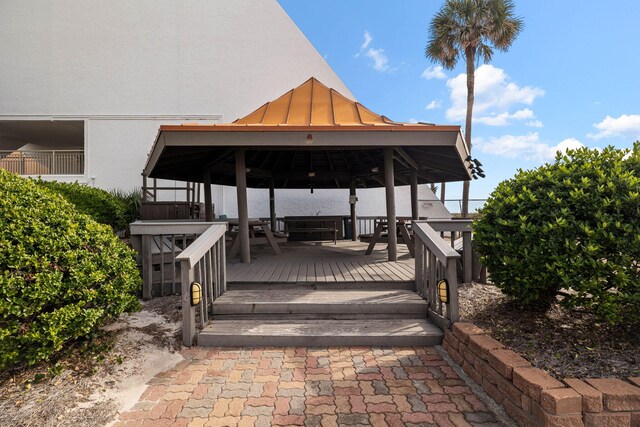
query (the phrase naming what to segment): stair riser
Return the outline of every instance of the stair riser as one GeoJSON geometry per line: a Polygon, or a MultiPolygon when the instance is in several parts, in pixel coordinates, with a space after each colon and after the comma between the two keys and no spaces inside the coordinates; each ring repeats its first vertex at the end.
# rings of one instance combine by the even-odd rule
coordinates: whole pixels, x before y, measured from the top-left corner
{"type": "Polygon", "coordinates": [[[314,283],[236,283],[230,282],[226,285],[228,290],[276,290],[299,289],[340,290],[415,290],[415,282],[358,282],[326,283],[322,282],[314,283]]]}
{"type": "Polygon", "coordinates": [[[286,347],[294,346],[317,347],[358,346],[395,347],[428,346],[441,345],[442,341],[442,336],[249,336],[245,335],[241,336],[221,336],[202,333],[198,335],[198,346],[221,347],[242,347],[263,346],[286,347]]]}
{"type": "Polygon", "coordinates": [[[242,314],[246,315],[255,314],[323,314],[327,315],[340,314],[352,314],[356,315],[365,314],[369,315],[400,314],[404,315],[409,314],[416,316],[422,317],[426,316],[427,308],[427,303],[403,304],[394,304],[390,303],[380,304],[307,304],[273,303],[266,303],[262,304],[213,304],[213,315],[238,314],[242,314]]]}
{"type": "Polygon", "coordinates": [[[315,314],[311,313],[297,314],[284,314],[225,314],[224,315],[216,314],[210,321],[225,320],[311,320],[360,320],[365,321],[373,319],[413,319],[420,318],[427,319],[426,313],[413,314],[415,313],[375,314],[315,314]]]}

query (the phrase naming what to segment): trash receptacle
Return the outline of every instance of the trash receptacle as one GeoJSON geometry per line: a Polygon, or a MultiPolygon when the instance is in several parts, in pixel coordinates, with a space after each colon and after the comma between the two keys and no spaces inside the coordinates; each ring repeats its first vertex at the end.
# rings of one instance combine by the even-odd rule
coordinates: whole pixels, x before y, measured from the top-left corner
{"type": "Polygon", "coordinates": [[[343,219],[344,239],[347,240],[351,240],[352,238],[351,221],[350,217],[344,217],[343,219]]]}

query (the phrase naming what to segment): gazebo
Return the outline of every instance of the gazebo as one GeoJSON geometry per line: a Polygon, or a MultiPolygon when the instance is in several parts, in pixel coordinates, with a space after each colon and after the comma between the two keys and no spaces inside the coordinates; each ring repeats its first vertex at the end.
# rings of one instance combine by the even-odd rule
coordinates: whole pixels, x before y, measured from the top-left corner
{"type": "MultiPolygon", "coordinates": [[[[240,254],[242,263],[250,263],[249,223],[246,187],[269,188],[272,227],[275,220],[274,190],[281,189],[348,188],[355,197],[357,188],[385,187],[387,224],[396,224],[394,185],[411,185],[412,218],[418,219],[417,184],[469,180],[471,168],[469,153],[464,142],[459,126],[445,126],[422,123],[399,123],[377,114],[312,78],[302,84],[233,123],[214,125],[161,125],[143,173],[147,177],[204,183],[205,188],[206,220],[213,221],[211,184],[231,185],[237,188],[240,254]]],[[[388,257],[391,262],[397,259],[396,234],[390,232],[388,238],[388,257]]],[[[354,197],[351,202],[351,225],[356,227],[354,197]]]]}

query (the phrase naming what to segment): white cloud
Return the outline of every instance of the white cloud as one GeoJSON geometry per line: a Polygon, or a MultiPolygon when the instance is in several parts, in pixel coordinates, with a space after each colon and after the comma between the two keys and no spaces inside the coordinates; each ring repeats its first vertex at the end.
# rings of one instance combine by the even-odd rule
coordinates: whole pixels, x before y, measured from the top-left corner
{"type": "Polygon", "coordinates": [[[539,128],[543,127],[543,123],[539,120],[533,120],[526,123],[525,124],[526,126],[531,127],[539,128]]]}
{"type": "MultiPolygon", "coordinates": [[[[488,64],[483,64],[475,71],[474,108],[474,121],[493,126],[502,126],[510,124],[514,120],[532,119],[536,117],[531,110],[527,108],[519,110],[514,113],[510,113],[511,108],[518,105],[532,105],[536,98],[545,95],[542,89],[530,86],[521,87],[514,83],[509,81],[509,76],[501,69],[488,64]]],[[[465,119],[467,95],[466,74],[463,73],[446,81],[447,86],[450,90],[451,107],[446,112],[447,119],[453,121],[461,121],[465,119]]]]}
{"type": "Polygon", "coordinates": [[[538,133],[534,132],[526,135],[505,135],[498,137],[492,137],[487,139],[479,137],[474,139],[473,144],[475,148],[484,153],[491,154],[502,157],[511,158],[519,158],[527,160],[540,161],[548,161],[554,159],[557,151],[565,152],[570,149],[575,149],[585,147],[580,141],[574,138],[568,138],[555,145],[552,145],[541,141],[538,133]]]}
{"type": "Polygon", "coordinates": [[[425,109],[430,110],[432,110],[440,108],[441,106],[442,105],[440,100],[433,100],[428,104],[426,105],[425,109]]]}
{"type": "Polygon", "coordinates": [[[368,31],[365,30],[364,35],[364,40],[360,48],[362,51],[366,50],[373,39],[373,38],[368,31]]]}
{"type": "Polygon", "coordinates": [[[356,59],[357,57],[364,56],[373,60],[372,66],[376,71],[383,72],[391,71],[395,70],[390,67],[387,55],[384,53],[384,49],[380,48],[376,48],[370,47],[373,40],[373,36],[369,32],[365,30],[364,34],[364,38],[363,42],[360,47],[360,52],[355,54],[356,59]]]}
{"type": "Polygon", "coordinates": [[[389,70],[388,59],[384,52],[384,48],[377,49],[369,48],[365,55],[370,58],[374,60],[373,67],[376,71],[383,72],[389,70]]]}
{"type": "Polygon", "coordinates": [[[443,67],[441,66],[432,66],[427,68],[426,68],[421,75],[421,77],[428,80],[433,79],[444,79],[448,76],[443,72],[443,67]]]}
{"type": "Polygon", "coordinates": [[[640,139],[640,115],[630,115],[624,114],[616,118],[614,118],[608,115],[599,123],[592,125],[599,131],[596,133],[588,133],[588,137],[596,140],[604,138],[617,137],[624,137],[632,139],[640,139]]]}
{"type": "Polygon", "coordinates": [[[531,119],[535,117],[532,110],[526,108],[518,111],[512,114],[505,112],[498,114],[493,113],[488,115],[474,118],[476,123],[482,123],[491,126],[504,126],[510,124],[512,119],[520,120],[525,119],[531,119]]]}

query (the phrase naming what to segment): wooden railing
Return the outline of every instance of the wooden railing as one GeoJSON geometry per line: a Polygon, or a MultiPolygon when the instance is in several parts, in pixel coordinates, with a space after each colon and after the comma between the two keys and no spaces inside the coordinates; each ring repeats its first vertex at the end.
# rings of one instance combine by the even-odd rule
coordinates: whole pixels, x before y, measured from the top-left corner
{"type": "Polygon", "coordinates": [[[426,221],[413,221],[413,229],[415,240],[415,267],[416,291],[428,302],[428,317],[442,329],[448,328],[450,324],[457,321],[459,316],[458,295],[458,285],[457,264],[461,256],[441,238],[440,234],[426,221]],[[448,283],[448,301],[445,305],[438,296],[437,283],[444,278],[448,283]]]}
{"type": "Polygon", "coordinates": [[[472,235],[472,220],[460,219],[448,219],[444,220],[428,220],[426,221],[433,230],[440,233],[441,238],[444,233],[448,233],[451,247],[458,251],[462,249],[462,255],[461,262],[463,282],[467,283],[478,279],[473,277],[473,258],[472,235]],[[462,246],[456,245],[459,235],[462,239],[462,246]]]}
{"type": "Polygon", "coordinates": [[[207,324],[210,306],[226,289],[225,238],[227,227],[226,223],[218,223],[212,225],[179,255],[176,257],[176,261],[180,262],[183,324],[183,344],[187,346],[194,345],[197,330],[196,321],[196,308],[191,303],[191,285],[195,281],[202,285],[202,300],[197,306],[201,328],[207,324]]]}
{"type": "Polygon", "coordinates": [[[130,225],[131,243],[134,249],[139,252],[142,266],[143,286],[143,299],[152,299],[155,295],[160,296],[179,293],[181,276],[180,266],[176,261],[176,257],[202,234],[212,226],[221,224],[219,223],[194,221],[136,221],[130,225]],[[158,289],[158,293],[154,292],[154,286],[158,289]]]}
{"type": "Polygon", "coordinates": [[[84,151],[80,150],[44,150],[18,151],[0,150],[0,167],[13,173],[21,175],[80,175],[84,174],[84,164],[85,160],[84,151]]]}

